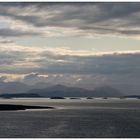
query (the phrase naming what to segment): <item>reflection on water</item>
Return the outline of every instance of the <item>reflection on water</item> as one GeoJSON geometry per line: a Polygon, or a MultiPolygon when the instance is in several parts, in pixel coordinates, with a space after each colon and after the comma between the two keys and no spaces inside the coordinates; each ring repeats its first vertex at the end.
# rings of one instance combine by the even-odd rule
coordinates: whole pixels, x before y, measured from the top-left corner
{"type": "Polygon", "coordinates": [[[43,106],[50,106],[55,107],[60,109],[61,108],[70,109],[87,108],[85,109],[94,108],[114,108],[119,109],[123,108],[130,109],[130,108],[139,109],[140,107],[140,100],[138,99],[127,99],[111,98],[105,99],[101,98],[97,98],[91,99],[90,100],[85,98],[75,99],[65,98],[67,99],[58,99],[40,98],[15,98],[11,99],[0,99],[0,103],[3,104],[5,103],[8,104],[32,105],[43,106]]]}
{"type": "Polygon", "coordinates": [[[100,99],[102,98],[94,99],[90,99],[82,98],[81,100],[77,99],[72,100],[68,99],[63,100],[53,99],[44,99],[40,98],[34,99],[27,99],[23,98],[21,99],[0,99],[0,103],[19,104],[29,105],[33,105],[52,106],[58,108],[53,110],[39,110],[33,111],[35,110],[19,111],[12,111],[0,112],[0,137],[11,137],[16,138],[14,137],[25,138],[23,137],[30,138],[40,138],[44,137],[45,138],[52,137],[56,138],[61,137],[65,138],[70,137],[92,137],[90,138],[99,137],[140,137],[140,107],[140,100],[136,99],[118,99],[114,98],[110,99],[100,99]]]}

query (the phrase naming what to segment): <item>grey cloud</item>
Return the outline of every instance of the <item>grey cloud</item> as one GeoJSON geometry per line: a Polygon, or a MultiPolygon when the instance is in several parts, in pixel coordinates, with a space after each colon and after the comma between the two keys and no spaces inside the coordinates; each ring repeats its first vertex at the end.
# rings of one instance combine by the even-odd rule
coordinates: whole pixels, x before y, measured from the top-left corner
{"type": "Polygon", "coordinates": [[[139,60],[140,54],[117,54],[98,56],[79,56],[59,55],[48,55],[48,53],[47,52],[46,57],[44,53],[42,58],[41,56],[40,59],[41,60],[33,60],[34,63],[38,64],[39,67],[37,68],[32,68],[31,70],[34,72],[43,73],[62,74],[102,74],[109,75],[114,74],[119,75],[136,73],[137,75],[140,70],[140,62],[139,60]]]}
{"type": "Polygon", "coordinates": [[[41,88],[43,85],[46,89],[46,86],[54,85],[58,84],[69,85],[69,86],[71,85],[75,85],[76,81],[80,76],[81,78],[81,75],[77,75],[65,74],[64,75],[62,74],[52,75],[54,74],[41,75],[38,73],[30,73],[26,75],[25,75],[23,79],[22,78],[22,82],[26,83],[27,84],[31,84],[42,83],[40,84],[41,88]]]}
{"type": "Polygon", "coordinates": [[[45,52],[41,52],[36,55],[40,56],[37,58],[31,54],[26,52],[25,53],[21,52],[11,51],[13,52],[2,52],[0,55],[0,64],[3,65],[15,64],[18,62],[22,63],[25,65],[19,67],[13,68],[9,68],[6,66],[1,68],[0,72],[15,73],[25,73],[38,72],[39,74],[43,73],[58,74],[85,74],[83,75],[92,74],[97,74],[114,75],[133,74],[131,73],[139,74],[140,68],[140,60],[139,62],[140,55],[139,53],[135,54],[128,53],[128,54],[114,54],[98,56],[84,56],[68,55],[64,55],[54,54],[47,51],[45,52]],[[35,64],[30,66],[30,62],[31,63],[35,64]],[[29,62],[28,66],[24,64],[28,64],[29,62]]]}
{"type": "Polygon", "coordinates": [[[93,33],[102,34],[108,34],[131,35],[139,35],[140,30],[139,27],[140,19],[139,15],[140,11],[140,3],[135,2],[119,3],[114,3],[116,2],[110,3],[93,3],[95,2],[87,3],[52,3],[44,2],[46,3],[41,2],[43,3],[10,3],[12,4],[1,3],[1,8],[0,10],[1,16],[6,16],[10,17],[14,19],[20,20],[29,24],[31,24],[37,27],[45,27],[43,26],[52,27],[59,27],[72,28],[83,31],[83,32],[88,33],[95,34],[93,33]],[[38,13],[37,15],[33,15],[32,10],[33,10],[38,13]],[[25,13],[29,13],[25,15],[22,14],[25,13]],[[135,29],[137,26],[137,32],[135,29]],[[29,9],[32,9],[31,12],[29,9]]]}
{"type": "MultiPolygon", "coordinates": [[[[40,61],[36,61],[32,58],[27,61],[32,62],[39,66],[38,67],[21,65],[20,67],[13,67],[12,69],[6,66],[2,66],[0,70],[0,73],[27,74],[24,78],[23,83],[34,84],[38,82],[47,82],[55,84],[59,83],[69,85],[82,87],[90,89],[92,89],[97,86],[108,85],[110,85],[127,93],[132,93],[130,92],[138,93],[139,89],[140,75],[139,73],[140,69],[140,60],[139,62],[140,55],[139,53],[135,54],[127,53],[129,54],[116,54],[97,56],[78,56],[62,55],[50,54],[49,52],[45,52],[41,54],[40,55],[40,61]],[[44,75],[48,74],[48,77],[44,77],[39,75],[44,75]],[[79,81],[75,81],[80,78],[81,80],[79,81]],[[131,88],[126,88],[126,87],[130,87],[131,88]],[[75,76],[76,78],[73,77],[75,76]]],[[[7,57],[9,57],[7,55],[3,56],[0,54],[1,58],[0,60],[1,60],[0,64],[16,64],[16,63],[15,59],[24,63],[25,65],[24,59],[25,59],[30,56],[26,55],[22,55],[14,53],[13,52],[14,58],[13,56],[9,54],[10,59],[9,60],[13,62],[5,62],[7,57]]]]}
{"type": "Polygon", "coordinates": [[[39,67],[37,71],[43,73],[47,72],[52,73],[58,73],[65,74],[63,73],[76,74],[106,74],[108,75],[113,74],[117,74],[119,75],[138,72],[140,70],[140,66],[139,58],[140,54],[114,54],[112,55],[94,56],[74,56],[64,55],[52,56],[46,55],[46,57],[45,58],[43,54],[43,60],[42,58],[39,62],[40,68],[39,67]],[[56,61],[59,60],[61,61],[56,61]]]}
{"type": "Polygon", "coordinates": [[[9,40],[3,39],[4,40],[0,40],[1,45],[2,44],[6,44],[13,43],[15,42],[13,40],[9,40]]]}
{"type": "Polygon", "coordinates": [[[29,31],[25,31],[14,29],[7,28],[3,28],[1,29],[0,30],[0,36],[3,37],[15,37],[24,36],[28,36],[39,35],[40,33],[35,31],[31,32],[29,31]]]}
{"type": "Polygon", "coordinates": [[[29,66],[29,67],[22,66],[18,68],[18,67],[14,69],[8,69],[8,71],[4,68],[0,70],[0,72],[4,71],[4,70],[8,72],[23,73],[28,73],[35,72],[42,73],[63,74],[104,74],[109,75],[114,74],[119,75],[126,74],[130,74],[134,73],[138,74],[140,70],[140,62],[139,60],[140,54],[117,54],[98,56],[78,56],[64,55],[60,55],[52,54],[46,51],[46,52],[38,54],[40,56],[38,59],[34,59],[32,55],[20,52],[13,52],[5,53],[0,54],[1,58],[0,64],[16,64],[17,61],[23,63],[34,63],[35,66],[37,65],[37,67],[29,66]],[[28,62],[27,60],[26,58],[28,58],[28,62]]]}
{"type": "Polygon", "coordinates": [[[31,79],[36,77],[40,74],[38,73],[31,73],[27,75],[23,78],[26,79],[31,79]]]}
{"type": "Polygon", "coordinates": [[[19,55],[14,54],[16,53],[7,53],[1,52],[0,55],[0,65],[8,65],[12,64],[17,61],[20,60],[21,60],[21,56],[19,55]]]}
{"type": "Polygon", "coordinates": [[[0,82],[2,82],[6,80],[8,78],[5,76],[0,76],[0,82]]]}
{"type": "Polygon", "coordinates": [[[18,50],[14,50],[12,51],[11,49],[13,46],[12,45],[8,47],[11,47],[11,48],[9,48],[9,51],[7,47],[7,51],[6,49],[0,51],[0,65],[4,66],[0,68],[2,69],[1,70],[5,69],[7,66],[12,66],[12,65],[17,63],[18,62],[24,63],[26,60],[26,58],[31,57],[33,57],[31,56],[33,55],[28,52],[24,52],[21,50],[22,51],[18,50]]]}
{"type": "Polygon", "coordinates": [[[32,85],[39,82],[43,82],[47,79],[44,77],[39,75],[39,73],[32,73],[34,72],[30,73],[24,76],[24,77],[22,81],[27,84],[32,85]]]}

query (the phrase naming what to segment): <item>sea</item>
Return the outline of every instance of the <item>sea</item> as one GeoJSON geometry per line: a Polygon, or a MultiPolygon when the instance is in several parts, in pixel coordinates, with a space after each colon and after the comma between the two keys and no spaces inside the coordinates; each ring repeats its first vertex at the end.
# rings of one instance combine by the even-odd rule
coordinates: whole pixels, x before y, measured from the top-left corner
{"type": "Polygon", "coordinates": [[[46,106],[50,106],[55,108],[53,109],[30,109],[18,111],[0,111],[0,138],[140,138],[140,99],[133,99],[125,98],[127,99],[111,98],[106,98],[108,99],[100,98],[88,99],[84,98],[72,99],[68,98],[64,99],[35,98],[15,98],[11,99],[0,99],[0,104],[12,104],[27,105],[46,106]]]}

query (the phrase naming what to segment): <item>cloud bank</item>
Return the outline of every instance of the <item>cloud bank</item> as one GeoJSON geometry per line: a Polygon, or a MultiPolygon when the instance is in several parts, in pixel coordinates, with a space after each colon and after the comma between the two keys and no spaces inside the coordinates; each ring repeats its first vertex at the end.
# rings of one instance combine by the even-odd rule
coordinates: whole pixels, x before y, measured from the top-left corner
{"type": "Polygon", "coordinates": [[[25,32],[15,31],[13,34],[13,30],[6,30],[2,29],[3,36],[30,35],[36,35],[40,31],[43,35],[50,36],[56,35],[61,36],[65,35],[78,36],[94,36],[92,37],[99,36],[106,36],[111,35],[118,36],[118,35],[123,37],[127,36],[134,37],[139,37],[140,31],[139,23],[140,13],[140,3],[135,2],[133,3],[130,2],[126,3],[113,2],[113,3],[75,3],[42,3],[36,3],[0,3],[0,17],[5,20],[12,20],[12,27],[20,29],[24,26],[24,28],[29,29],[34,29],[30,32],[25,32]],[[59,33],[55,30],[61,30],[61,33],[59,33]],[[43,28],[48,30],[46,31],[41,29],[43,28]],[[33,31],[36,30],[36,32],[33,31]]]}
{"type": "Polygon", "coordinates": [[[4,43],[7,45],[1,45],[0,52],[0,63],[1,67],[0,72],[2,76],[1,79],[3,81],[12,81],[12,79],[28,84],[35,84],[39,82],[49,83],[56,84],[61,84],[74,86],[83,87],[90,89],[94,89],[97,86],[106,85],[110,85],[117,88],[129,93],[134,91],[134,89],[137,94],[139,90],[139,85],[138,85],[140,77],[139,70],[140,72],[140,62],[139,60],[140,56],[140,52],[120,52],[114,53],[116,52],[101,54],[96,54],[86,51],[79,50],[83,53],[79,55],[79,51],[71,50],[67,48],[62,48],[56,49],[56,53],[53,49],[41,49],[30,47],[17,46],[13,43],[4,43]]]}

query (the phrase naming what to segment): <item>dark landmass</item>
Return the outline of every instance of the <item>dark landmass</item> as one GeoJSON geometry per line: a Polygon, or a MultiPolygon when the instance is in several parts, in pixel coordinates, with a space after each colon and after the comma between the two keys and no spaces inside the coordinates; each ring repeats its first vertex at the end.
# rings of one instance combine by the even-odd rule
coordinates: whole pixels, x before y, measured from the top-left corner
{"type": "Polygon", "coordinates": [[[34,93],[18,93],[20,94],[17,93],[15,94],[1,94],[0,97],[3,98],[4,98],[8,99],[16,97],[17,98],[38,98],[43,97],[38,94],[34,93]]]}
{"type": "Polygon", "coordinates": [[[53,97],[57,96],[62,97],[88,97],[86,96],[91,97],[117,97],[124,96],[123,94],[116,89],[111,87],[107,87],[109,86],[95,88],[94,90],[90,90],[76,87],[69,87],[62,85],[54,85],[56,86],[46,87],[48,88],[37,89],[33,89],[28,91],[28,93],[36,93],[40,95],[40,96],[47,97],[53,97]]]}
{"type": "Polygon", "coordinates": [[[33,106],[23,105],[19,105],[5,104],[0,104],[0,111],[10,111],[14,110],[12,111],[16,110],[14,111],[19,110],[33,109],[53,109],[55,108],[51,107],[46,106],[48,107],[40,106],[33,106]]]}
{"type": "Polygon", "coordinates": [[[91,97],[87,97],[87,99],[94,99],[91,97]]]}
{"type": "Polygon", "coordinates": [[[71,97],[70,99],[81,99],[79,98],[71,97]]]}
{"type": "Polygon", "coordinates": [[[129,95],[121,97],[122,98],[136,98],[140,99],[140,95],[129,95]]]}
{"type": "Polygon", "coordinates": [[[63,97],[50,97],[50,99],[66,99],[63,97]]]}
{"type": "Polygon", "coordinates": [[[23,93],[5,93],[0,95],[1,98],[7,98],[5,99],[14,98],[45,98],[43,97],[52,98],[57,98],[55,99],[62,97],[60,98],[69,97],[123,97],[124,95],[116,89],[107,86],[103,87],[98,87],[93,90],[91,90],[75,87],[69,87],[62,85],[54,85],[56,86],[46,87],[48,88],[34,89],[27,91],[29,92],[23,93]]]}
{"type": "Polygon", "coordinates": [[[103,99],[109,99],[107,97],[103,97],[103,99]]]}

